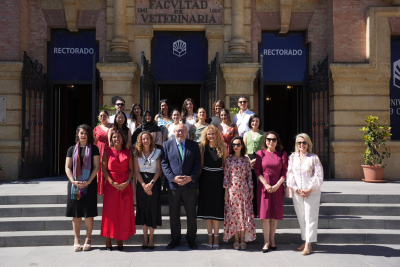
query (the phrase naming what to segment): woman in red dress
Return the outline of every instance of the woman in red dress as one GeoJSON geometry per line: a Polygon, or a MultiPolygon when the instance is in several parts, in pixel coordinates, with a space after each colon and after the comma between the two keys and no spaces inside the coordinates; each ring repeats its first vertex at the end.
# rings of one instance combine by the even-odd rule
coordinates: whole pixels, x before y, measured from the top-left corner
{"type": "Polygon", "coordinates": [[[285,180],[288,167],[288,157],[282,146],[279,136],[275,131],[269,131],[263,135],[264,143],[263,150],[259,150],[256,154],[255,173],[258,178],[257,195],[257,199],[258,213],[261,220],[265,244],[262,250],[263,253],[277,249],[275,242],[275,234],[278,222],[278,220],[283,220],[284,198],[284,189],[282,184],[285,180]]]}
{"type": "Polygon", "coordinates": [[[126,143],[122,136],[123,134],[121,130],[117,129],[111,133],[110,143],[112,147],[105,150],[102,162],[103,174],[107,182],[104,187],[104,194],[102,220],[101,231],[101,236],[106,237],[106,249],[112,251],[111,238],[117,239],[118,245],[117,249],[123,251],[123,244],[122,240],[127,240],[136,233],[135,222],[135,213],[133,199],[133,190],[130,184],[134,173],[133,160],[130,150],[126,148],[126,143]]]}
{"type": "MultiPolygon", "coordinates": [[[[99,148],[100,154],[100,159],[104,158],[103,157],[104,151],[108,148],[109,148],[108,136],[108,132],[112,124],[108,123],[109,113],[105,110],[101,110],[99,116],[99,120],[101,124],[95,127],[93,131],[94,140],[94,144],[99,148]]],[[[104,193],[104,184],[105,180],[103,175],[102,168],[99,168],[97,175],[97,194],[99,195],[103,195],[104,193]]]]}
{"type": "Polygon", "coordinates": [[[232,149],[230,145],[233,138],[237,136],[238,136],[238,129],[236,125],[231,122],[230,115],[229,111],[224,108],[220,110],[220,118],[222,122],[217,126],[220,132],[226,147],[227,147],[229,155],[232,151],[232,149]]]}

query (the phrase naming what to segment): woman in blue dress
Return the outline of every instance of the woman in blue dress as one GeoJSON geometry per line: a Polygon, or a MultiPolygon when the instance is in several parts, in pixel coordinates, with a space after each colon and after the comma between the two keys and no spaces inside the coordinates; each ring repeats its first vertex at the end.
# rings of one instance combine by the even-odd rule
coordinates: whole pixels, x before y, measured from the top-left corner
{"type": "Polygon", "coordinates": [[[163,133],[166,126],[167,125],[173,123],[173,121],[169,115],[169,108],[170,104],[168,100],[167,99],[163,99],[161,100],[160,101],[160,110],[159,114],[156,115],[154,120],[156,121],[158,127],[159,126],[161,128],[161,132],[163,133]]]}

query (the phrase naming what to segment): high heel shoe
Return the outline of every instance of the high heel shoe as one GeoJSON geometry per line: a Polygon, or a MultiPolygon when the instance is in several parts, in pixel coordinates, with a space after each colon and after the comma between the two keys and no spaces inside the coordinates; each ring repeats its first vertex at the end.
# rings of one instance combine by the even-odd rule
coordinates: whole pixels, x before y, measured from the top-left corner
{"type": "MultiPolygon", "coordinates": [[[[219,244],[215,244],[214,243],[213,248],[218,249],[220,248],[219,244]]],[[[218,236],[219,238],[219,233],[218,235],[214,235],[215,238],[216,236],[219,242],[218,236]]],[[[215,240],[214,241],[215,243],[215,240]]]]}
{"type": "Polygon", "coordinates": [[[305,247],[305,243],[303,244],[296,249],[299,251],[303,251],[305,247]]]}
{"type": "Polygon", "coordinates": [[[91,244],[87,244],[88,239],[90,242],[91,240],[91,238],[86,238],[85,243],[83,247],[83,251],[89,251],[91,248],[91,244]]]}
{"type": "MultiPolygon", "coordinates": [[[[207,244],[206,247],[207,249],[211,249],[213,247],[212,244],[207,244]]],[[[208,236],[212,236],[212,234],[207,234],[208,236]]]]}
{"type": "Polygon", "coordinates": [[[75,253],[76,252],[83,250],[82,249],[82,248],[80,244],[80,239],[74,239],[74,241],[77,240],[79,240],[79,244],[74,244],[73,248],[75,253]]]}
{"type": "Polygon", "coordinates": [[[311,254],[312,250],[312,248],[310,245],[309,247],[305,247],[303,251],[302,250],[302,255],[307,255],[311,254]]]}

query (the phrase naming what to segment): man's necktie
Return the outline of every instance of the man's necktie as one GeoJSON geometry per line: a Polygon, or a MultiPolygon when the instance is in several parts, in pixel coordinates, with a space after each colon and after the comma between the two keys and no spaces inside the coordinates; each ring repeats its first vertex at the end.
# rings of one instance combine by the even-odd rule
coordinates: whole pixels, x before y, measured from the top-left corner
{"type": "Polygon", "coordinates": [[[182,161],[182,163],[184,159],[183,146],[181,142],[179,142],[179,150],[182,161]]]}

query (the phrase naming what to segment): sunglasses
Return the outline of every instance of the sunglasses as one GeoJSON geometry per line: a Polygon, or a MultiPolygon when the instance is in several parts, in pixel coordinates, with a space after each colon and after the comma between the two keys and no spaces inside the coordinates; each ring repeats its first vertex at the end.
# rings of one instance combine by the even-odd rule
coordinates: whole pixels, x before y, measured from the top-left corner
{"type": "Polygon", "coordinates": [[[115,105],[120,106],[125,106],[125,104],[123,103],[118,103],[115,105]]]}
{"type": "Polygon", "coordinates": [[[241,144],[239,143],[237,144],[232,144],[232,147],[241,147],[241,144]]]}
{"type": "Polygon", "coordinates": [[[238,101],[239,104],[244,104],[248,102],[249,101],[238,101]]]}
{"type": "Polygon", "coordinates": [[[307,142],[303,141],[304,142],[297,142],[298,145],[305,145],[303,146],[307,145],[307,142]]]}
{"type": "Polygon", "coordinates": [[[267,138],[265,139],[269,142],[276,142],[277,140],[277,138],[267,138]]]}

